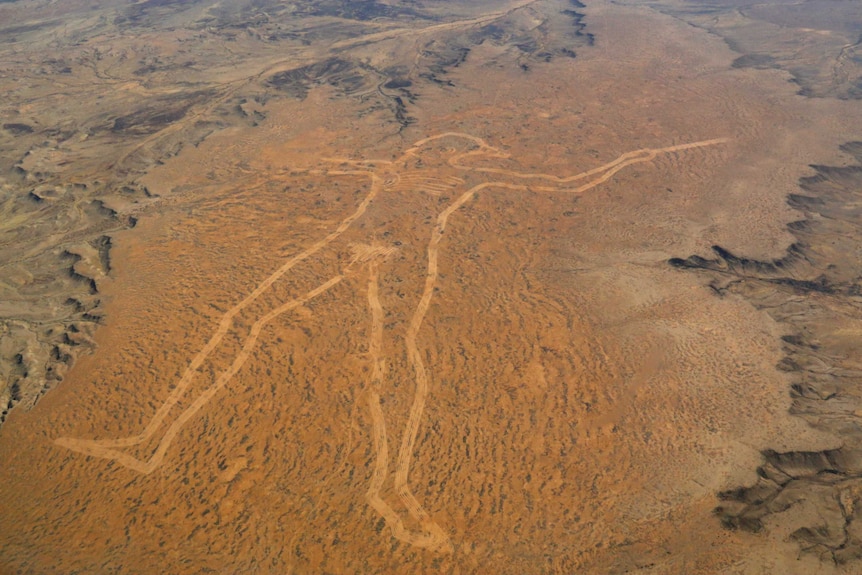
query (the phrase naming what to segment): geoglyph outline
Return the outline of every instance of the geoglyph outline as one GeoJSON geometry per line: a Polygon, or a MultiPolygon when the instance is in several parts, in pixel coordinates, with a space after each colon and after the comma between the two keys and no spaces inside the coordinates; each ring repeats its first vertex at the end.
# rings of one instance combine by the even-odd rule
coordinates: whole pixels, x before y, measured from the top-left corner
{"type": "MultiPolygon", "coordinates": [[[[177,384],[141,432],[133,436],[111,439],[56,438],[55,444],[86,455],[112,460],[140,473],[149,474],[162,464],[173,441],[182,429],[244,366],[264,327],[272,320],[301,306],[338,284],[361,263],[368,271],[367,299],[371,317],[369,346],[372,368],[367,387],[368,408],[371,416],[375,458],[371,481],[365,497],[369,504],[383,518],[393,537],[414,546],[442,552],[451,552],[453,547],[446,532],[428,514],[409,488],[409,474],[420,424],[429,392],[429,376],[416,340],[431,302],[438,277],[439,246],[450,216],[481,191],[488,188],[580,194],[604,183],[628,166],[651,161],[657,156],[726,143],[728,139],[720,138],[658,148],[644,148],[625,153],[614,160],[591,170],[565,177],[542,173],[525,173],[497,168],[465,166],[461,161],[476,156],[507,159],[509,155],[476,136],[458,132],[446,132],[418,140],[396,160],[366,160],[330,159],[325,161],[355,166],[353,170],[324,170],[325,175],[362,175],[371,179],[370,191],[352,213],[342,220],[335,230],[291,258],[264,280],[247,296],[223,315],[210,339],[192,359],[177,384]],[[447,161],[451,167],[462,171],[509,177],[521,182],[540,181],[544,186],[491,180],[471,187],[439,213],[427,246],[427,264],[424,289],[408,325],[405,342],[409,362],[414,372],[415,384],[413,400],[396,459],[394,486],[399,499],[413,520],[420,524],[423,531],[409,531],[395,510],[380,497],[389,465],[388,439],[379,393],[385,379],[385,361],[382,356],[383,312],[379,297],[379,263],[392,249],[369,246],[353,246],[354,256],[341,272],[303,295],[283,303],[257,319],[230,365],[170,423],[150,458],[142,460],[120,450],[144,443],[153,437],[185,393],[202,365],[230,330],[234,318],[293,268],[336,240],[362,217],[381,192],[398,184],[400,176],[387,180],[369,168],[376,166],[395,166],[421,153],[426,144],[449,138],[465,140],[476,146],[472,150],[454,155],[447,161]]],[[[449,178],[448,183],[454,185],[457,179],[449,178]]]]}

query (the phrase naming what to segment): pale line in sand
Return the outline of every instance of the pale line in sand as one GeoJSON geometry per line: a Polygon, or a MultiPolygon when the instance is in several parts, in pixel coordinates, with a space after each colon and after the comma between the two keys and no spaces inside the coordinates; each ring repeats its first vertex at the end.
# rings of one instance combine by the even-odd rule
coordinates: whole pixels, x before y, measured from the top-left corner
{"type": "MultiPolygon", "coordinates": [[[[335,230],[287,261],[254,289],[246,298],[225,313],[207,344],[194,357],[178,383],[141,433],[125,438],[97,440],[87,440],[89,445],[107,447],[128,447],[137,445],[149,439],[155,433],[170,411],[178,402],[191,383],[199,368],[223,339],[229,330],[235,317],[258,298],[275,282],[299,263],[311,256],[343,234],[356,220],[363,215],[381,188],[381,182],[375,174],[368,172],[340,172],[327,172],[333,175],[349,175],[358,174],[371,176],[372,182],[371,190],[352,214],[343,220],[335,230]]],[[[55,441],[61,445],[68,446],[69,442],[84,441],[68,438],[60,438],[55,441]]],[[[117,458],[118,462],[123,463],[123,458],[117,458]]]]}
{"type": "MultiPolygon", "coordinates": [[[[570,176],[562,177],[544,173],[528,173],[502,169],[464,166],[458,161],[469,156],[482,155],[493,158],[510,159],[510,154],[490,145],[483,138],[460,132],[446,132],[421,139],[404,152],[401,159],[396,161],[379,159],[365,160],[355,160],[347,158],[327,158],[327,161],[342,163],[355,166],[393,165],[407,157],[414,155],[430,142],[448,138],[467,140],[475,144],[477,149],[458,154],[449,159],[447,163],[457,169],[476,172],[502,175],[522,179],[542,179],[561,184],[570,183],[602,173],[606,173],[598,183],[606,181],[623,168],[632,164],[650,161],[660,154],[668,153],[723,144],[728,142],[729,138],[719,138],[659,148],[644,148],[624,153],[612,161],[587,171],[570,176]]],[[[558,188],[535,188],[544,191],[558,191],[558,188]]],[[[583,189],[590,189],[594,184],[589,184],[583,189]]],[[[578,192],[582,188],[576,188],[573,192],[578,192]]]]}
{"type": "Polygon", "coordinates": [[[563,184],[569,183],[608,171],[598,183],[606,181],[621,169],[629,165],[652,160],[659,154],[681,151],[697,148],[712,146],[729,142],[726,138],[713,139],[661,148],[645,148],[625,153],[613,161],[588,171],[568,177],[560,177],[543,173],[525,173],[493,168],[471,168],[457,164],[454,160],[477,153],[477,151],[462,154],[450,161],[450,165],[460,169],[511,176],[523,179],[544,179],[563,184]]]}
{"type": "Polygon", "coordinates": [[[380,492],[385,482],[388,468],[388,442],[384,415],[381,407],[379,391],[385,375],[385,364],[382,355],[383,321],[383,310],[379,300],[378,263],[373,261],[369,266],[368,302],[371,313],[371,335],[369,339],[369,353],[372,363],[372,372],[368,388],[368,405],[372,421],[372,436],[376,456],[372,477],[366,495],[368,502],[384,520],[395,538],[417,547],[435,550],[452,552],[453,548],[444,531],[426,515],[422,525],[426,533],[417,533],[406,530],[399,516],[380,496],[380,492]]]}
{"type": "Polygon", "coordinates": [[[113,460],[143,474],[149,474],[161,464],[169,447],[183,426],[226,385],[247,361],[262,329],[273,319],[306,303],[329,289],[343,280],[345,275],[337,275],[301,297],[282,304],[257,320],[252,326],[250,332],[241,349],[228,369],[221,373],[214,383],[198,396],[178,417],[168,428],[153,455],[146,462],[107,446],[103,442],[91,440],[70,438],[59,438],[55,440],[56,444],[84,454],[113,460]]]}
{"type": "Polygon", "coordinates": [[[477,145],[478,149],[459,154],[449,159],[448,164],[453,167],[463,170],[502,175],[524,179],[543,179],[562,184],[571,183],[606,171],[619,166],[608,174],[600,183],[610,178],[623,167],[633,164],[653,160],[658,154],[675,152],[691,149],[712,146],[729,142],[728,138],[719,138],[659,148],[644,148],[624,153],[615,160],[588,171],[565,177],[561,177],[545,173],[527,173],[495,168],[488,168],[464,166],[457,162],[462,159],[469,156],[480,155],[502,159],[510,158],[509,154],[489,144],[481,138],[460,132],[446,132],[420,140],[404,153],[414,155],[421,147],[430,142],[449,137],[468,140],[477,145]]]}

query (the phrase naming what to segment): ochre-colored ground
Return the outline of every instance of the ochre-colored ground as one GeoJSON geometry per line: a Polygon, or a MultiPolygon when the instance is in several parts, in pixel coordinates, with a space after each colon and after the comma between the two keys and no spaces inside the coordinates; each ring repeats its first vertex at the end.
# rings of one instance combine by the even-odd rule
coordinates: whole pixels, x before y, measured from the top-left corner
{"type": "Polygon", "coordinates": [[[223,129],[150,170],[140,181],[159,199],[142,212],[136,228],[114,234],[113,272],[98,285],[108,301],[104,323],[95,333],[97,353],[80,358],[63,382],[29,411],[13,412],[0,434],[0,573],[625,573],[731,573],[828,572],[816,557],[800,554],[786,533],[755,535],[724,530],[711,513],[717,491],[752,481],[761,448],[830,448],[836,441],[788,415],[787,380],[773,368],[780,359],[780,326],[739,299],[714,297],[701,278],[672,269],[666,260],[725,244],[760,258],[779,253],[791,241],[783,226],[794,217],[783,201],[808,163],[825,161],[859,126],[850,104],[799,99],[779,72],[730,69],[733,56],[723,43],[677,21],[637,9],[597,4],[588,13],[597,48],[524,71],[499,64],[493,45],[480,45],[448,76],[460,91],[449,99],[445,85],[429,90],[412,111],[418,122],[399,130],[355,100],[335,98],[331,86],[311,90],[304,101],[273,100],[259,126],[223,129]]]}

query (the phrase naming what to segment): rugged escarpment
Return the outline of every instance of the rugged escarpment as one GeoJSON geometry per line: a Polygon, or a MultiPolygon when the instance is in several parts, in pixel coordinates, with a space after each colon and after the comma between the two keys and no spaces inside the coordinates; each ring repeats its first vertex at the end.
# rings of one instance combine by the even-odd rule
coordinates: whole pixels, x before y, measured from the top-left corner
{"type": "Polygon", "coordinates": [[[77,356],[93,348],[92,334],[103,315],[99,285],[111,270],[110,253],[112,232],[134,226],[134,217],[120,214],[92,196],[90,186],[85,184],[69,185],[60,183],[57,179],[35,174],[19,165],[15,167],[18,177],[3,186],[9,193],[2,207],[5,222],[0,228],[0,274],[3,278],[0,312],[0,424],[4,421],[10,410],[19,404],[29,407],[61,380],[77,356]]]}
{"type": "Polygon", "coordinates": [[[787,328],[783,339],[784,358],[777,367],[791,376],[792,412],[816,428],[836,434],[844,444],[838,449],[822,451],[764,452],[756,484],[722,492],[716,513],[727,527],[759,532],[767,522],[785,526],[805,550],[839,563],[862,557],[862,366],[859,352],[862,345],[862,209],[862,141],[845,144],[841,150],[856,160],[854,166],[811,166],[816,174],[800,179],[801,193],[789,195],[788,203],[806,217],[787,226],[796,239],[782,258],[771,261],[749,259],[714,245],[715,258],[693,257],[669,260],[677,268],[699,271],[710,277],[710,286],[718,297],[742,297],[787,328]]]}

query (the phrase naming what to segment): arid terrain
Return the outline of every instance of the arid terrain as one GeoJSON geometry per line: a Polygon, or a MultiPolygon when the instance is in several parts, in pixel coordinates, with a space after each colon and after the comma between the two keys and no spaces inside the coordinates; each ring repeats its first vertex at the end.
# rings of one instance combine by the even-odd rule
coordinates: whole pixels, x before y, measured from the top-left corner
{"type": "Polygon", "coordinates": [[[862,573],[862,263],[862,5],[849,1],[634,0],[320,1],[284,3],[273,0],[104,2],[0,1],[0,402],[0,574],[130,573],[415,574],[683,574],[862,573]]]}

